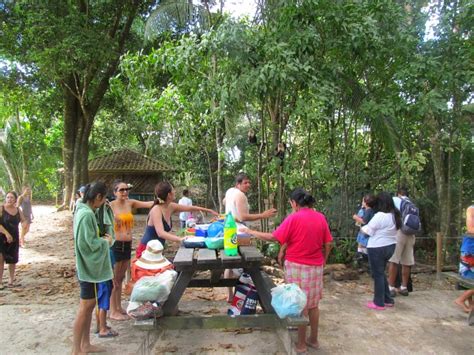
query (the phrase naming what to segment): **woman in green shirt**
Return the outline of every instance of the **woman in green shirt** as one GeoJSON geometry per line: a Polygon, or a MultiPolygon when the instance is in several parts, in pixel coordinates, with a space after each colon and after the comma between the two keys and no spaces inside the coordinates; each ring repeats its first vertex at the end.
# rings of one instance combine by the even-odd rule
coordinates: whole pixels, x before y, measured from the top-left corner
{"type": "Polygon", "coordinates": [[[86,185],[83,198],[77,205],[74,217],[74,239],[77,275],[80,285],[80,302],[78,311],[74,325],[74,337],[73,354],[96,352],[101,352],[105,350],[90,343],[90,329],[93,310],[96,304],[97,294],[97,284],[112,279],[113,275],[109,253],[109,249],[113,241],[113,237],[107,234],[101,238],[99,232],[97,220],[95,214],[95,210],[104,204],[106,199],[106,186],[101,181],[86,185]]]}

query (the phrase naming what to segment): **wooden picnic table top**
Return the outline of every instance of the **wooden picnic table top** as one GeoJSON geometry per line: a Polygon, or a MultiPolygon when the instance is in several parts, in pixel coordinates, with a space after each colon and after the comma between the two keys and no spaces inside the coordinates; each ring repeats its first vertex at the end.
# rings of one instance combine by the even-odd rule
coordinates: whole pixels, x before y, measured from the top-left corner
{"type": "Polygon", "coordinates": [[[244,268],[253,267],[261,265],[264,257],[260,251],[255,246],[239,246],[239,254],[236,256],[227,256],[223,250],[215,250],[203,248],[199,249],[187,248],[182,247],[178,249],[173,261],[176,271],[193,270],[207,270],[231,268],[244,268]]]}

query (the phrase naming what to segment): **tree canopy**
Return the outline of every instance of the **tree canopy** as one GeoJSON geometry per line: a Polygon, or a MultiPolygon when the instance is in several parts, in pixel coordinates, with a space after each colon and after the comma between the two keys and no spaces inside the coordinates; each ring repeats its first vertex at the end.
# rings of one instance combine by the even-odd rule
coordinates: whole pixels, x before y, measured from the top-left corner
{"type": "Polygon", "coordinates": [[[421,210],[425,234],[431,237],[436,230],[450,237],[462,232],[464,207],[473,202],[473,54],[472,36],[474,4],[466,0],[444,1],[334,1],[330,0],[260,1],[255,18],[236,19],[221,12],[225,1],[166,1],[18,2],[2,5],[2,42],[0,48],[1,121],[5,130],[1,153],[4,162],[3,185],[14,188],[28,181],[46,198],[64,187],[66,198],[81,183],[87,181],[87,158],[127,145],[175,167],[174,184],[188,185],[199,184],[207,186],[207,204],[220,209],[222,197],[238,170],[251,174],[254,186],[250,195],[253,210],[262,210],[272,205],[280,210],[276,224],[287,214],[287,197],[290,190],[302,185],[317,198],[317,208],[325,212],[335,233],[344,238],[352,235],[351,217],[363,193],[407,187],[421,210]]]}

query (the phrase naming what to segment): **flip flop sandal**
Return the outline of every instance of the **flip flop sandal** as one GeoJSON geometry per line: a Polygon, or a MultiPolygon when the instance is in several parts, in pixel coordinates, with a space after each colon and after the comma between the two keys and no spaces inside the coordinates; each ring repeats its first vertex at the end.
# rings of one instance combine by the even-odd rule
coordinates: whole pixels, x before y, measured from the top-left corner
{"type": "Polygon", "coordinates": [[[119,335],[118,332],[115,331],[111,329],[110,328],[106,334],[100,334],[99,332],[98,337],[101,338],[110,338],[115,337],[119,335]]]}
{"type": "MultiPolygon", "coordinates": [[[[110,326],[106,326],[106,328],[108,331],[112,329],[110,326]]],[[[99,334],[100,331],[96,329],[94,334],[99,334]]]]}
{"type": "Polygon", "coordinates": [[[7,286],[9,288],[13,288],[21,286],[21,283],[17,283],[16,282],[12,283],[8,283],[7,286]]]}

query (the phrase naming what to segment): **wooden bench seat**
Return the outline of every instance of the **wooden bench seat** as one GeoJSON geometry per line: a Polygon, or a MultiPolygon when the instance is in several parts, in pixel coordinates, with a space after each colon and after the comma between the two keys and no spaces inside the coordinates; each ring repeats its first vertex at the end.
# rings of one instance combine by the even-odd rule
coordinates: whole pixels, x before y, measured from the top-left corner
{"type": "Polygon", "coordinates": [[[456,281],[456,288],[459,289],[473,289],[474,287],[474,280],[462,278],[458,273],[452,272],[443,272],[442,275],[447,278],[456,281]]]}

